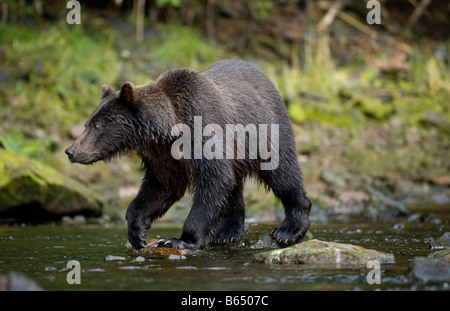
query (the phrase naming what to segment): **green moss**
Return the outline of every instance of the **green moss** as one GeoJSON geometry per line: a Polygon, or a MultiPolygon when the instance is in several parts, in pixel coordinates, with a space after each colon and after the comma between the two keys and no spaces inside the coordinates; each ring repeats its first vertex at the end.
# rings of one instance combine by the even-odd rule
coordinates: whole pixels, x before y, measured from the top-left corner
{"type": "Polygon", "coordinates": [[[57,214],[72,213],[77,211],[83,213],[99,213],[103,204],[99,196],[77,182],[60,174],[52,168],[42,164],[27,157],[4,149],[0,149],[0,213],[15,207],[33,204],[38,204],[52,214],[57,214]]]}

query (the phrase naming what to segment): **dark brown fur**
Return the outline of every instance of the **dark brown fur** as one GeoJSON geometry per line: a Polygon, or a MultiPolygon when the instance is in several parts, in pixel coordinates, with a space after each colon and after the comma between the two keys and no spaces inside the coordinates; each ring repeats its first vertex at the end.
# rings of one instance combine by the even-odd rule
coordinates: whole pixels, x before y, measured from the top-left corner
{"type": "MultiPolygon", "coordinates": [[[[215,64],[202,73],[184,69],[174,70],[162,75],[154,84],[136,87],[127,81],[117,93],[107,86],[102,87],[102,101],[87,122],[85,131],[66,152],[72,162],[88,164],[120,154],[135,150],[142,159],[146,172],[139,193],[129,206],[126,214],[129,240],[134,248],[144,247],[146,243],[146,232],[154,220],[164,215],[171,205],[180,199],[189,187],[193,192],[193,205],[184,225],[181,239],[162,239],[159,245],[181,248],[205,248],[212,242],[225,243],[239,240],[243,233],[244,216],[243,183],[247,176],[255,177],[274,193],[285,207],[286,217],[282,223],[271,231],[271,236],[284,245],[294,244],[304,236],[309,226],[309,213],[311,204],[306,195],[297,158],[291,125],[283,102],[274,86],[259,70],[244,62],[229,59],[215,64]],[[185,159],[175,160],[171,154],[171,145],[178,137],[171,136],[171,129],[175,124],[182,123],[194,128],[194,116],[202,116],[203,125],[215,123],[225,129],[226,124],[279,124],[279,166],[273,170],[260,170],[261,159],[185,159]]],[[[209,138],[203,136],[203,143],[209,138]]]]}

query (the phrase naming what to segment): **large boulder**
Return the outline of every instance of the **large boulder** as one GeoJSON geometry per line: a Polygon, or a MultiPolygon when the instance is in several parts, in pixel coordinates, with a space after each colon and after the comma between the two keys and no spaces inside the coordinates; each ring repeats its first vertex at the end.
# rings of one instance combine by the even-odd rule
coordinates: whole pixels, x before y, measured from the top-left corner
{"type": "Polygon", "coordinates": [[[74,180],[66,176],[60,174],[52,168],[20,154],[4,149],[0,148],[0,218],[10,218],[17,221],[23,221],[44,220],[48,218],[56,218],[66,215],[72,215],[81,214],[87,216],[97,216],[101,214],[103,203],[99,196],[85,186],[74,180]]]}
{"type": "Polygon", "coordinates": [[[308,241],[301,243],[282,249],[278,249],[256,254],[253,258],[254,262],[258,262],[268,264],[331,264],[343,264],[364,265],[371,260],[378,260],[381,264],[394,263],[394,255],[387,253],[383,253],[375,250],[362,248],[364,247],[348,244],[322,241],[322,240],[313,239],[308,241]]]}
{"type": "Polygon", "coordinates": [[[422,283],[429,283],[450,282],[450,263],[439,259],[422,257],[415,257],[413,261],[410,266],[410,275],[413,279],[418,281],[422,283]]]}

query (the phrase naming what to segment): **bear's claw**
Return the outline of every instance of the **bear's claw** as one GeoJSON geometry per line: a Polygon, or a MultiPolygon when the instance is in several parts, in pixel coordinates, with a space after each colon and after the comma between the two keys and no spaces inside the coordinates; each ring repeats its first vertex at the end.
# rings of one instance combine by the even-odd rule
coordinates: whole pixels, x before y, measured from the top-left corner
{"type": "Polygon", "coordinates": [[[219,245],[223,245],[232,243],[236,243],[240,241],[241,239],[241,234],[235,234],[237,235],[230,236],[223,238],[222,236],[214,238],[212,241],[213,244],[219,245]]]}
{"type": "Polygon", "coordinates": [[[301,239],[306,234],[306,230],[297,229],[291,228],[285,228],[285,226],[281,225],[271,230],[270,235],[273,238],[281,245],[284,246],[289,246],[298,243],[301,239]]]}
{"type": "Polygon", "coordinates": [[[129,230],[128,232],[128,236],[130,244],[131,244],[134,249],[140,249],[146,247],[147,243],[147,237],[145,232],[134,230],[129,230]]]}
{"type": "Polygon", "coordinates": [[[186,242],[182,240],[174,238],[164,238],[156,241],[157,246],[159,247],[163,247],[181,249],[197,249],[200,248],[196,245],[192,243],[186,242]]]}

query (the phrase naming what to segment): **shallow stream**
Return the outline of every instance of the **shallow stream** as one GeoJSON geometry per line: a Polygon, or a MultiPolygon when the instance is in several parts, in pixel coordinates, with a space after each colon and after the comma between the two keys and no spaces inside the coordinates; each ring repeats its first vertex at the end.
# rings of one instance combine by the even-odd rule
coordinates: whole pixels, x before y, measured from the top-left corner
{"type": "MultiPolygon", "coordinates": [[[[349,218],[335,219],[326,223],[312,224],[311,231],[315,238],[330,241],[354,244],[394,254],[396,264],[381,265],[381,284],[368,284],[366,276],[370,270],[361,266],[356,267],[341,265],[326,266],[298,265],[268,265],[252,262],[252,254],[266,250],[235,246],[215,247],[188,256],[184,259],[170,259],[166,256],[162,257],[146,257],[144,261],[136,262],[136,257],[128,254],[126,235],[126,227],[117,225],[108,226],[96,224],[76,226],[49,225],[5,226],[0,227],[0,274],[6,274],[10,271],[20,272],[34,280],[45,290],[235,290],[370,290],[380,289],[423,290],[449,289],[447,283],[430,285],[419,284],[409,278],[407,274],[411,260],[417,256],[427,256],[430,252],[429,242],[449,231],[448,215],[443,215],[444,220],[437,218],[425,221],[419,220],[401,220],[386,222],[372,222],[349,218]],[[78,260],[81,267],[80,284],[68,285],[66,277],[70,270],[66,267],[69,260],[78,260]],[[125,260],[108,261],[104,259],[109,255],[124,257],[125,260]]],[[[182,227],[162,225],[153,226],[149,233],[149,237],[175,237],[180,235],[182,227]]],[[[268,226],[252,226],[257,230],[268,226]]]]}

